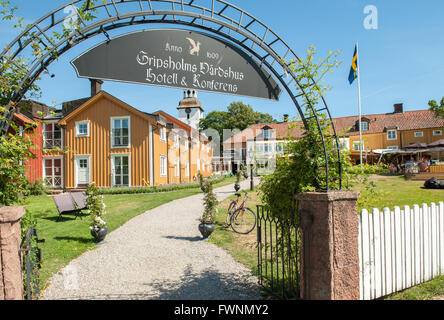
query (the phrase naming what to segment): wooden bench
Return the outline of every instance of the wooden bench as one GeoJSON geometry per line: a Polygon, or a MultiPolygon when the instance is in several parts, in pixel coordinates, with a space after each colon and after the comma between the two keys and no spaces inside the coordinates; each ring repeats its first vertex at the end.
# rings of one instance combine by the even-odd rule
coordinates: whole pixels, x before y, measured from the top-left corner
{"type": "Polygon", "coordinates": [[[87,208],[86,198],[86,194],[82,192],[78,192],[74,193],[69,193],[53,196],[54,201],[56,205],[59,215],[57,221],[59,221],[64,214],[75,214],[75,218],[80,217],[81,219],[81,211],[87,208]]]}

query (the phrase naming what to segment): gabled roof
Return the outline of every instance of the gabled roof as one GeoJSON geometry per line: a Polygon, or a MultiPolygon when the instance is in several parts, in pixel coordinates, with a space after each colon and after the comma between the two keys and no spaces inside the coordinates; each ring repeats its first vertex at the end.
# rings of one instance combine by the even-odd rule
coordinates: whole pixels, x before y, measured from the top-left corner
{"type": "Polygon", "coordinates": [[[26,124],[32,124],[33,122],[33,120],[26,116],[22,114],[16,112],[15,114],[14,112],[14,117],[22,122],[26,124]]]}
{"type": "Polygon", "coordinates": [[[66,125],[68,121],[69,121],[76,116],[86,110],[90,107],[96,102],[101,99],[107,99],[117,104],[130,112],[135,114],[142,118],[152,122],[158,122],[158,116],[142,112],[108,93],[104,91],[102,91],[84,103],[82,105],[63,117],[59,122],[60,125],[66,125]]]}
{"type": "Polygon", "coordinates": [[[298,137],[303,135],[304,130],[302,122],[298,121],[299,122],[286,122],[276,123],[260,124],[256,124],[252,125],[238,134],[231,138],[224,141],[224,144],[230,143],[234,143],[245,142],[248,140],[256,139],[260,139],[263,133],[262,129],[265,128],[274,130],[273,138],[282,140],[290,136],[289,135],[298,137]]]}
{"type": "MultiPolygon", "coordinates": [[[[414,130],[443,127],[444,125],[444,120],[436,117],[433,111],[427,110],[418,110],[414,111],[406,111],[402,113],[375,114],[362,116],[369,119],[369,130],[362,132],[365,134],[372,134],[385,132],[387,129],[408,130],[414,130]]],[[[333,118],[338,135],[344,135],[348,136],[359,135],[359,132],[355,122],[359,120],[359,116],[351,116],[349,117],[333,118]]]]}
{"type": "Polygon", "coordinates": [[[199,136],[204,139],[201,140],[207,141],[209,139],[204,135],[202,134],[197,130],[186,124],[180,120],[161,110],[159,110],[155,112],[152,114],[159,115],[160,115],[168,119],[172,122],[181,127],[190,133],[193,132],[197,135],[201,135],[199,136]]]}
{"type": "MultiPolygon", "coordinates": [[[[432,128],[439,128],[444,127],[444,119],[437,118],[432,110],[418,110],[416,111],[406,111],[402,113],[393,113],[365,115],[361,118],[369,121],[369,130],[361,132],[364,134],[369,134],[382,133],[389,129],[406,130],[416,130],[432,128]]],[[[286,138],[289,134],[294,137],[301,137],[305,130],[302,121],[295,121],[297,122],[262,124],[257,124],[253,125],[231,138],[224,141],[224,144],[233,143],[245,142],[252,139],[252,132],[255,138],[260,138],[261,130],[264,126],[268,126],[276,131],[275,138],[280,139],[286,138]],[[296,126],[296,128],[290,128],[296,126]]],[[[348,117],[341,117],[333,119],[338,136],[349,136],[360,135],[356,124],[359,120],[359,116],[350,116],[348,117]]]]}

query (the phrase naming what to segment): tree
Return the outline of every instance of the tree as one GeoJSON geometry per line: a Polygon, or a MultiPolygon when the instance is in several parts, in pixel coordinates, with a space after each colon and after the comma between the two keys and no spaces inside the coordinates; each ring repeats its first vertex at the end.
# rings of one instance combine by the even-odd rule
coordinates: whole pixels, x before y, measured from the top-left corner
{"type": "MultiPolygon", "coordinates": [[[[233,129],[243,130],[254,124],[258,121],[262,123],[272,123],[277,121],[270,115],[265,113],[257,112],[249,105],[247,105],[241,102],[233,102],[227,107],[227,111],[214,111],[209,113],[205,118],[200,121],[200,129],[203,130],[212,129],[216,130],[219,134],[221,141],[224,137],[224,129],[235,130],[233,129]]],[[[222,142],[220,146],[222,153],[222,142]]]]}
{"type": "Polygon", "coordinates": [[[430,106],[430,110],[434,112],[436,116],[436,117],[444,119],[444,97],[443,97],[440,102],[440,105],[434,100],[429,101],[428,105],[430,106]]]}
{"type": "MultiPolygon", "coordinates": [[[[26,178],[24,172],[24,164],[27,160],[35,157],[32,150],[36,148],[29,134],[20,135],[20,129],[12,122],[10,132],[6,135],[0,136],[0,205],[11,205],[20,201],[23,196],[28,194],[29,182],[26,178]]],[[[0,58],[0,122],[8,120],[10,112],[14,112],[16,104],[11,101],[16,92],[22,89],[21,84],[29,70],[27,64],[28,61],[23,58],[10,59],[9,52],[0,58]]],[[[17,6],[12,5],[10,0],[0,0],[0,20],[5,21],[11,21],[13,24],[12,28],[23,29],[23,18],[16,17],[17,6]]],[[[35,37],[35,31],[30,31],[22,38],[22,43],[29,43],[31,50],[31,55],[30,59],[40,58],[49,50],[44,44],[35,37]]],[[[27,97],[22,97],[25,99],[31,96],[38,96],[40,92],[39,87],[33,82],[27,92],[27,97]]],[[[90,20],[94,18],[90,13],[85,12],[88,1],[84,0],[79,13],[84,19],[90,20]]],[[[31,133],[38,124],[35,122],[25,126],[22,132],[31,133]]],[[[65,35],[72,31],[66,27],[63,34],[65,35]]],[[[55,34],[56,39],[63,36],[55,34]]]]}

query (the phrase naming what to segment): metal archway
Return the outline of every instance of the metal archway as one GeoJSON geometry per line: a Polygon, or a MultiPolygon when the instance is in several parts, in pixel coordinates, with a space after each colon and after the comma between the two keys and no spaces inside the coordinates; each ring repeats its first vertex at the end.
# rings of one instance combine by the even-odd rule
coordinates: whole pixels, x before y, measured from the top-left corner
{"type": "MultiPolygon", "coordinates": [[[[37,79],[56,58],[89,38],[102,34],[109,38],[108,31],[121,28],[144,24],[161,24],[178,25],[203,30],[217,35],[233,43],[254,57],[276,77],[291,97],[307,130],[309,120],[315,121],[321,140],[312,142],[322,144],[325,158],[326,177],[324,186],[320,186],[321,189],[330,190],[331,181],[338,181],[342,189],[342,169],[339,142],[333,120],[325,100],[321,94],[321,105],[316,108],[290,68],[291,61],[301,61],[292,49],[268,26],[245,11],[223,0],[105,0],[98,4],[88,0],[84,12],[94,14],[97,18],[86,22],[76,9],[76,16],[81,27],[55,41],[50,35],[54,32],[60,33],[66,20],[68,9],[75,9],[75,5],[84,4],[86,0],[73,0],[52,11],[29,26],[4,49],[0,58],[12,63],[28,51],[33,43],[39,43],[44,49],[42,55],[27,62],[26,75],[19,86],[21,89],[15,93],[11,101],[15,103],[19,102],[37,79]],[[327,121],[336,140],[336,144],[331,150],[327,149],[321,124],[322,114],[327,121]],[[330,176],[329,152],[336,155],[337,176],[330,176]],[[303,108],[309,108],[311,116],[306,117],[303,108]],[[305,101],[302,105],[297,100],[305,101]]],[[[7,132],[14,111],[9,109],[8,120],[0,124],[0,134],[7,132]]],[[[315,80],[311,79],[311,85],[316,86],[315,80]]],[[[12,110],[12,103],[8,106],[12,110]]]]}

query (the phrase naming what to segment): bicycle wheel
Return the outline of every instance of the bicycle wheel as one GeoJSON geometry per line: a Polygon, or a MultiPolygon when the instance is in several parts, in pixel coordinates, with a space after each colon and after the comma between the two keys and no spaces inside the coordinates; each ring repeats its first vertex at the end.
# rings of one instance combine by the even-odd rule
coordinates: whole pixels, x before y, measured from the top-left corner
{"type": "Polygon", "coordinates": [[[227,226],[231,225],[231,220],[232,214],[236,211],[237,207],[237,202],[233,200],[230,204],[228,208],[226,219],[226,224],[227,226]]]}
{"type": "Polygon", "coordinates": [[[236,210],[232,216],[231,221],[231,226],[234,232],[241,234],[247,234],[249,233],[255,228],[256,224],[256,216],[253,211],[249,208],[245,207],[246,208],[240,208],[236,210]]]}

